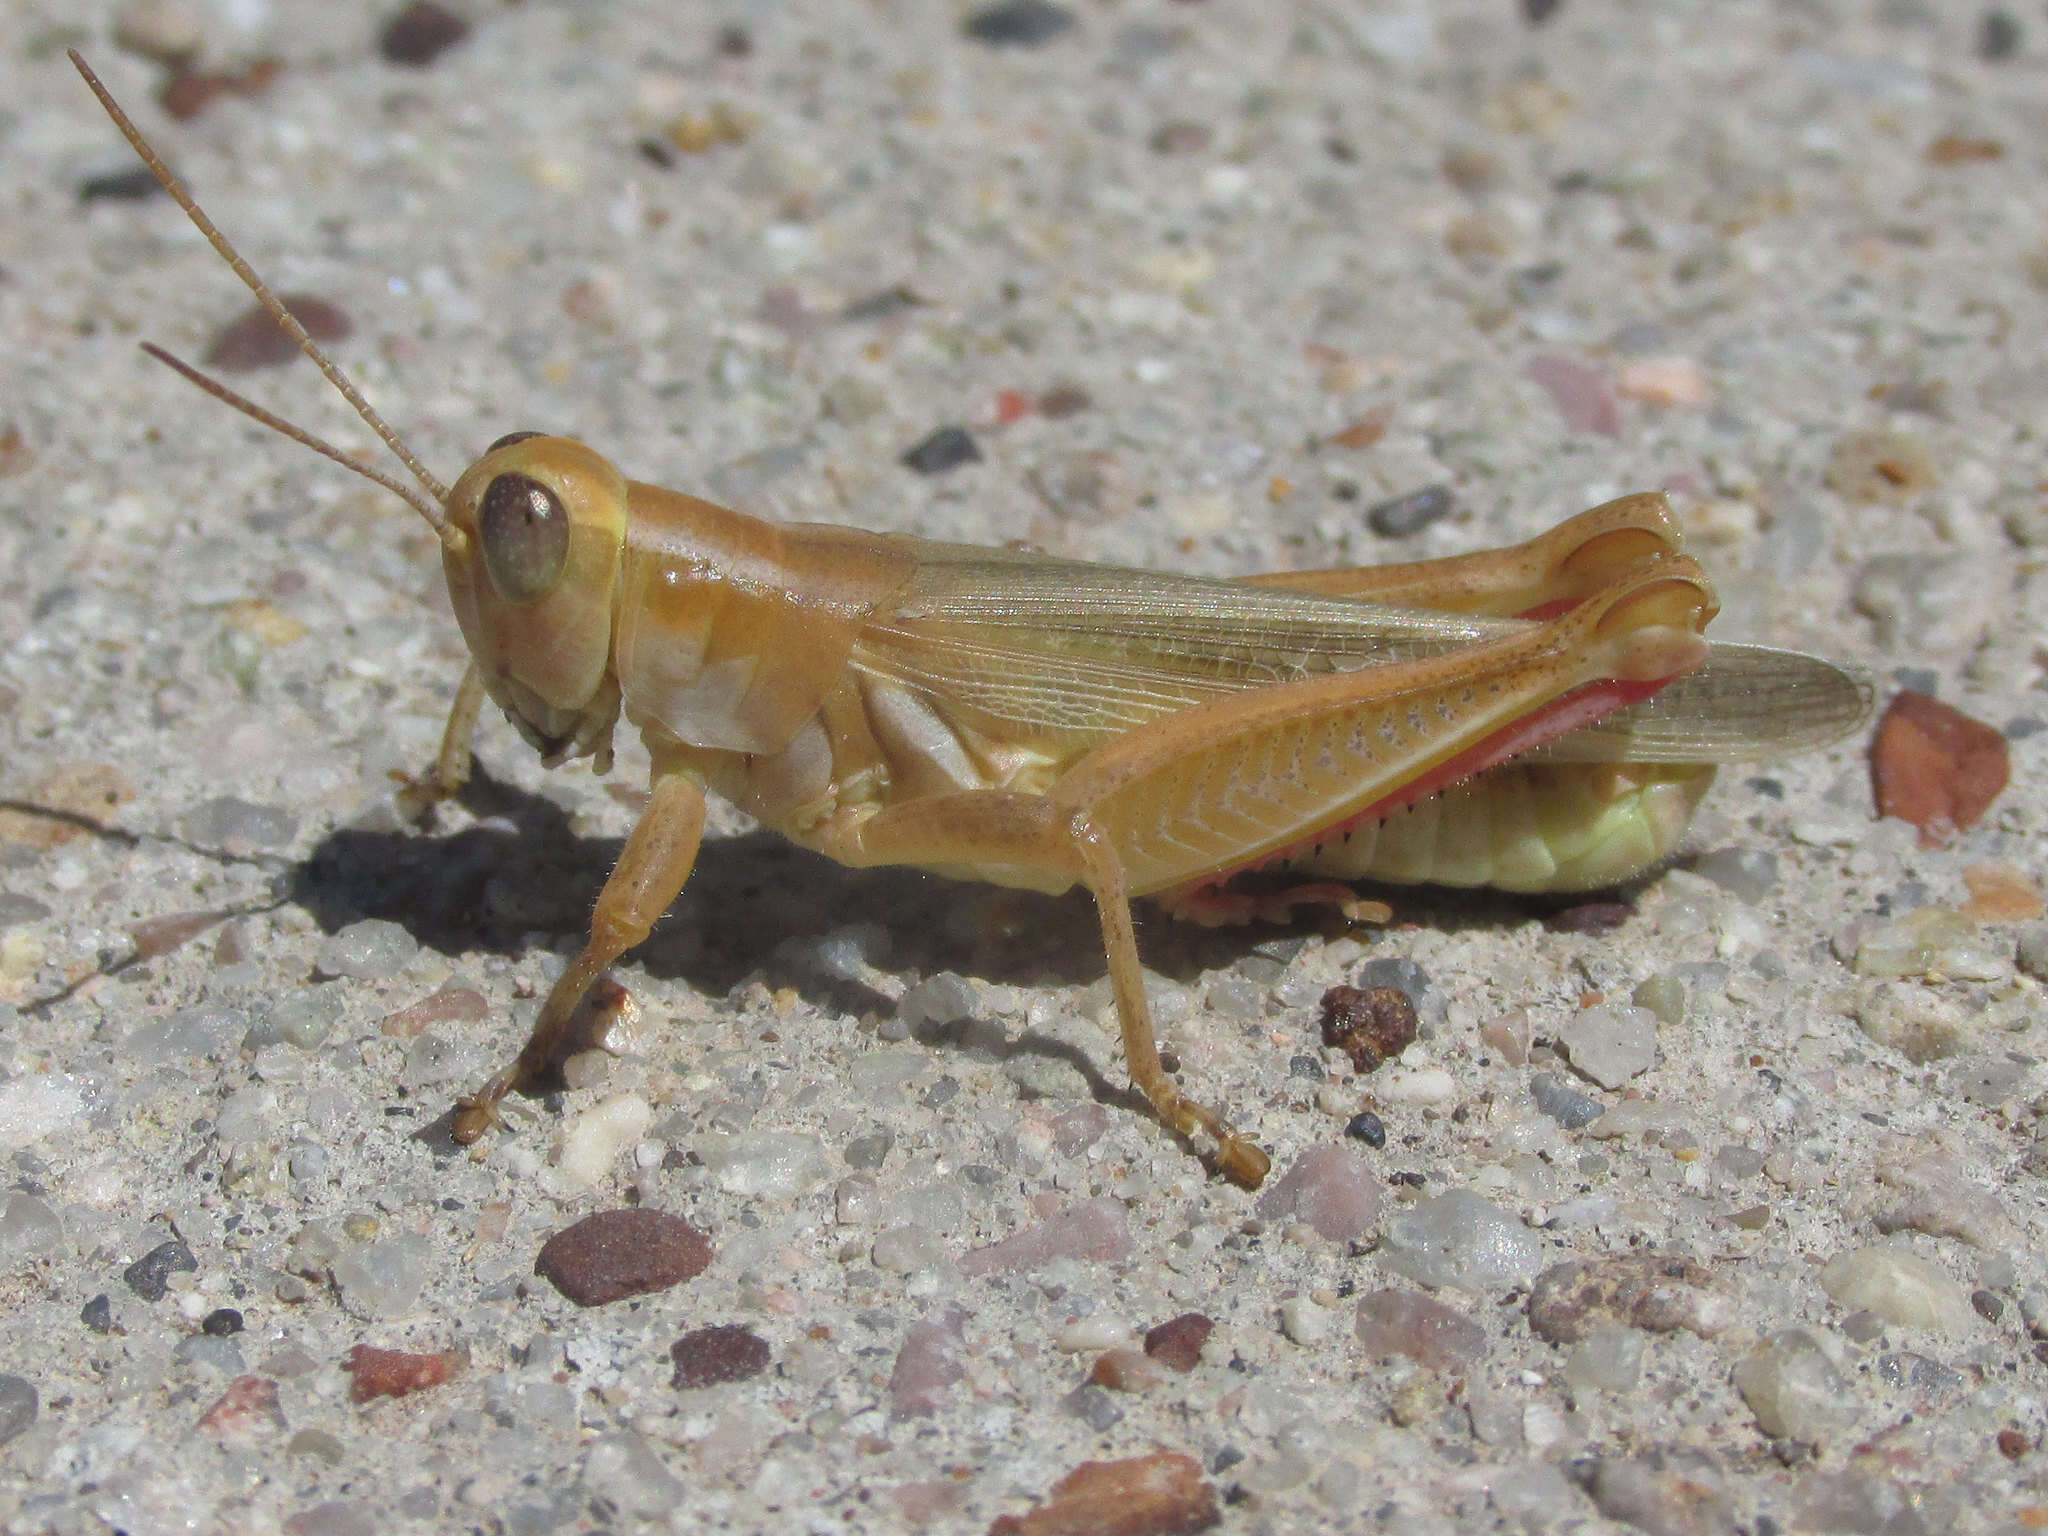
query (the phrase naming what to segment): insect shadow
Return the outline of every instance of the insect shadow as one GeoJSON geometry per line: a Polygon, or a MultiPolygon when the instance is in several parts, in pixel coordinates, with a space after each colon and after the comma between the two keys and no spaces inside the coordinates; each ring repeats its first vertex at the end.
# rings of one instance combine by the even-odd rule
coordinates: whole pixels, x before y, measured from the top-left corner
{"type": "MultiPolygon", "coordinates": [[[[955,881],[905,867],[852,870],[763,831],[706,840],[684,894],[625,965],[717,997],[756,978],[826,1011],[891,1017],[895,1002],[825,958],[822,936],[838,934],[880,972],[902,976],[951,970],[982,981],[1027,985],[1087,985],[1105,973],[1093,902],[1080,891],[1057,897],[955,881]]],[[[530,949],[536,936],[580,933],[623,839],[579,834],[565,805],[491,775],[479,760],[459,800],[477,820],[451,833],[340,826],[327,834],[291,872],[286,896],[331,933],[370,917],[396,922],[423,945],[451,956],[477,951],[513,957],[530,949]]],[[[1256,955],[1269,967],[1313,933],[1350,933],[1397,954],[1398,938],[1305,912],[1295,924],[1207,928],[1172,920],[1141,904],[1138,910],[1146,965],[1183,984],[1256,955]]],[[[1401,919],[1440,931],[1506,929],[1558,904],[1496,894],[1423,888],[1399,893],[1401,919]]],[[[919,1025],[914,1036],[929,1047],[1056,1056],[1078,1069],[1100,1102],[1123,1102],[1130,1090],[1069,1043],[1028,1028],[997,1046],[973,1020],[919,1025]]]]}

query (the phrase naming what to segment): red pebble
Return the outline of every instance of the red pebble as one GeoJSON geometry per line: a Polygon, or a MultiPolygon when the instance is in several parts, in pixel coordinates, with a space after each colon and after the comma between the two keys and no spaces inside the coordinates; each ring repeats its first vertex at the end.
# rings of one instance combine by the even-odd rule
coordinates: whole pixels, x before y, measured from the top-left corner
{"type": "Polygon", "coordinates": [[[1147,1331],[1143,1340],[1144,1351],[1148,1356],[1177,1371],[1190,1372],[1200,1363],[1204,1346],[1215,1326],[1210,1319],[1196,1311],[1180,1315],[1147,1331]]]}
{"type": "Polygon", "coordinates": [[[1945,847],[1958,832],[1976,824],[2009,781],[2008,745],[2001,733],[1928,695],[1910,690],[1899,693],[1888,706],[1874,734],[1869,755],[1878,814],[1905,820],[1919,829],[1922,848],[1945,847]]]}
{"type": "Polygon", "coordinates": [[[551,1236],[536,1258],[535,1272],[580,1306],[600,1306],[631,1296],[662,1291],[702,1273],[714,1255],[709,1238],[679,1217],[642,1206],[596,1213],[551,1236]]]}
{"type": "Polygon", "coordinates": [[[1172,1451],[1118,1461],[1083,1463],[1056,1484],[1046,1501],[1025,1516],[1001,1515],[989,1526],[989,1536],[1176,1536],[1210,1529],[1219,1523],[1220,1515],[1213,1487],[1202,1476],[1199,1464],[1190,1456],[1172,1451]]]}
{"type": "Polygon", "coordinates": [[[344,1357],[343,1366],[352,1376],[351,1399],[359,1404],[383,1396],[400,1397],[443,1384],[463,1371],[468,1363],[467,1349],[458,1348],[436,1353],[417,1354],[358,1344],[344,1357]]]}

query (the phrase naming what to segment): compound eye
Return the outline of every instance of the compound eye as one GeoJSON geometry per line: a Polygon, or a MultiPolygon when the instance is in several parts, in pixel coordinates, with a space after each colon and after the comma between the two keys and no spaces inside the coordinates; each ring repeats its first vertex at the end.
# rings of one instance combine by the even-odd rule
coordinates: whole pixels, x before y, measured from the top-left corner
{"type": "Polygon", "coordinates": [[[546,594],[559,580],[566,562],[570,530],[568,513],[555,493],[539,481],[521,474],[508,472],[495,477],[485,489],[480,504],[478,525],[485,565],[492,582],[502,596],[511,602],[529,602],[546,594]]]}
{"type": "Polygon", "coordinates": [[[494,452],[511,445],[545,435],[536,431],[516,431],[500,437],[490,444],[487,453],[494,452]]]}

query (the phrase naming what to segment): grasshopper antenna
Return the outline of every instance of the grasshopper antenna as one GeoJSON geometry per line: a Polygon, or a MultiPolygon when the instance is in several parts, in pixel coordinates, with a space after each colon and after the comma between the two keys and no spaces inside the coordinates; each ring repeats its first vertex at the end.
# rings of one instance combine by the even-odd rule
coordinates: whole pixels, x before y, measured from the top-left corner
{"type": "Polygon", "coordinates": [[[425,496],[392,477],[364,467],[334,447],[283,420],[152,344],[144,343],[143,350],[222,402],[399,495],[428,521],[447,548],[458,548],[464,537],[446,518],[447,487],[429,472],[338,365],[323,350],[201,208],[123,110],[77,50],[68,49],[68,56],[100,104],[152,174],[273,318],[417,480],[425,496]]]}

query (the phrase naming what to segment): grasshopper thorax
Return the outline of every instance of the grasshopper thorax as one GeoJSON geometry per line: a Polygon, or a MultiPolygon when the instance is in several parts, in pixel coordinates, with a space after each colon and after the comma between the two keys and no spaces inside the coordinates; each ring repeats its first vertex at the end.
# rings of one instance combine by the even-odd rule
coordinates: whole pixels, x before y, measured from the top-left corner
{"type": "Polygon", "coordinates": [[[491,696],[550,764],[593,753],[605,761],[620,698],[612,666],[613,614],[627,515],[626,481],[609,461],[578,441],[534,433],[517,433],[500,439],[458,478],[444,505],[452,537],[443,540],[444,573],[456,617],[491,696]]]}

